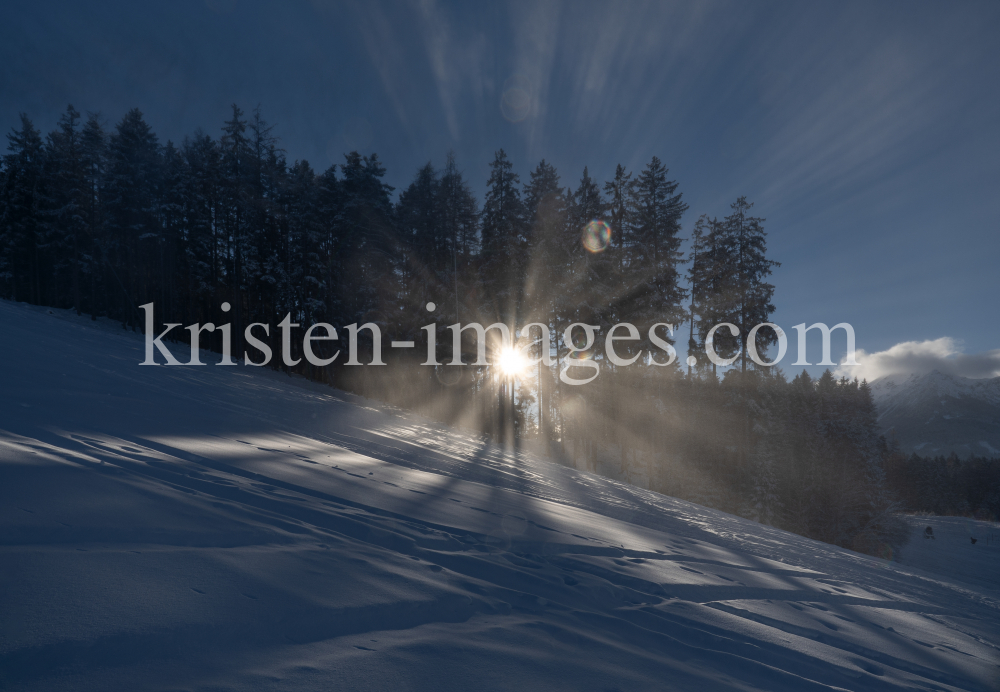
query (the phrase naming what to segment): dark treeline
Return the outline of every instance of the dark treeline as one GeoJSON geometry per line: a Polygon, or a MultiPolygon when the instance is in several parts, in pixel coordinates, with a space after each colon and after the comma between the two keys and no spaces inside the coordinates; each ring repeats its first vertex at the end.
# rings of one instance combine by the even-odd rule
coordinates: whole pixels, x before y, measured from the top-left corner
{"type": "Polygon", "coordinates": [[[954,453],[949,456],[923,457],[913,454],[908,456],[895,452],[888,457],[886,465],[887,477],[907,510],[942,515],[955,515],[995,521],[1000,514],[1000,460],[981,457],[959,459],[954,453]]]}
{"type": "MultiPolygon", "coordinates": [[[[232,324],[234,355],[258,361],[262,354],[243,345],[244,328],[252,322],[271,325],[254,333],[276,353],[271,365],[487,433],[513,444],[532,445],[560,461],[876,555],[903,542],[905,533],[885,471],[889,452],[878,431],[872,395],[865,383],[802,374],[788,382],[776,369],[757,366],[743,348],[755,324],[767,322],[774,309],[763,221],[745,198],[737,199],[723,219],[701,216],[691,230],[691,253],[682,256],[681,218],[688,209],[663,163],[655,157],[638,173],[618,167],[610,181],[596,181],[585,168],[575,186],[564,186],[555,168],[542,160],[523,182],[502,150],[496,153],[481,206],[451,155],[441,170],[427,163],[395,200],[378,157],[350,152],[340,164],[316,172],[305,160],[289,163],[259,109],[248,116],[235,106],[217,138],[198,131],[179,144],[161,143],[136,109],[111,128],[68,107],[54,131],[43,138],[27,116],[12,130],[0,177],[0,296],[117,320],[126,328],[142,328],[140,305],[155,301],[157,322],[232,324]],[[553,335],[553,351],[544,353],[536,329],[519,341],[528,355],[547,359],[511,380],[484,366],[422,366],[422,326],[434,321],[441,363],[451,359],[451,333],[445,326],[456,323],[546,324],[553,335]],[[313,366],[301,357],[301,334],[312,324],[357,325],[378,324],[384,341],[418,339],[419,354],[382,349],[386,368],[347,366],[343,355],[330,365],[313,366]],[[575,321],[601,327],[587,359],[576,359],[562,329],[575,321]],[[630,368],[610,361],[603,336],[617,323],[634,324],[639,338],[616,344],[619,358],[639,358],[630,368]],[[737,328],[715,333],[714,348],[735,364],[719,372],[703,355],[709,328],[725,321],[737,328]],[[661,347],[685,338],[697,364],[684,367],[661,347]],[[284,360],[277,325],[287,316],[299,327],[284,360]],[[583,379],[599,367],[599,377],[585,386],[570,386],[558,376],[565,369],[583,379]],[[687,334],[674,334],[670,326],[688,324],[687,334]]],[[[777,336],[769,327],[757,332],[753,343],[763,358],[777,336]]],[[[373,356],[369,330],[361,330],[363,363],[373,356]]],[[[220,351],[219,335],[205,333],[201,345],[220,351]]],[[[467,339],[465,363],[475,360],[475,346],[467,339]]],[[[326,343],[315,350],[322,357],[334,353],[326,343]]]]}

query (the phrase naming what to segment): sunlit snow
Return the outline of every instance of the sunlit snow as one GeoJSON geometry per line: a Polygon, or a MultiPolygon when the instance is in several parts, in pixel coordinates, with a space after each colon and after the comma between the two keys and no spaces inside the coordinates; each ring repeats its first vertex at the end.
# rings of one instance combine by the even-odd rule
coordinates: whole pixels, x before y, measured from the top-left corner
{"type": "Polygon", "coordinates": [[[935,541],[917,537],[925,522],[914,518],[915,537],[896,562],[879,560],[498,447],[476,436],[285,374],[242,367],[142,367],[141,336],[67,313],[0,302],[0,688],[8,690],[699,690],[996,690],[1000,679],[1000,541],[988,542],[990,524],[935,519],[935,541]]]}

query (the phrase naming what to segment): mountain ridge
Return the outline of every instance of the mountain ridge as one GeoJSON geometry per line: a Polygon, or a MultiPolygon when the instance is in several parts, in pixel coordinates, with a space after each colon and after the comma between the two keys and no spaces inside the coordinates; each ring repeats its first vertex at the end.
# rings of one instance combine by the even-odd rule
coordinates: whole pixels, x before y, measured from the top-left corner
{"type": "Polygon", "coordinates": [[[915,452],[923,456],[947,456],[953,453],[962,459],[974,456],[1000,457],[1000,377],[974,379],[933,370],[927,373],[898,373],[876,379],[870,385],[878,411],[880,428],[890,441],[894,440],[905,454],[915,452]]]}

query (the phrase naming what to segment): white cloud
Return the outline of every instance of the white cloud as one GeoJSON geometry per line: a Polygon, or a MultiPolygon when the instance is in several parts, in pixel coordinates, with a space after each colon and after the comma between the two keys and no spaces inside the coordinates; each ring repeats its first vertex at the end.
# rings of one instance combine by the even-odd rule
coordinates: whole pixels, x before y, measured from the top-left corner
{"type": "Polygon", "coordinates": [[[851,378],[866,379],[870,382],[883,376],[903,374],[925,374],[934,370],[948,374],[977,379],[1000,376],[1000,349],[974,354],[967,354],[961,351],[961,343],[948,336],[933,340],[901,342],[884,351],[869,354],[862,349],[857,349],[856,358],[858,365],[852,366],[842,362],[834,374],[851,378]]]}

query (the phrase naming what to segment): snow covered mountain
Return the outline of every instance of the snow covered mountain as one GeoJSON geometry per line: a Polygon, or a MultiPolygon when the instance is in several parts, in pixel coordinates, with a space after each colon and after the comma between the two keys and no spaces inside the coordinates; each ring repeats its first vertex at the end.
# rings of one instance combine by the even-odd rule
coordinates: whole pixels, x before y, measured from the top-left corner
{"type": "Polygon", "coordinates": [[[879,423],[887,436],[894,433],[903,451],[930,456],[956,454],[960,457],[979,456],[1000,456],[1000,377],[988,379],[973,379],[945,374],[936,370],[922,375],[898,375],[884,377],[872,382],[872,389],[879,412],[879,423]]]}
{"type": "Polygon", "coordinates": [[[144,348],[140,336],[64,313],[0,302],[0,688],[7,690],[699,690],[997,690],[1000,679],[1000,544],[985,523],[939,528],[940,538],[920,545],[913,563],[879,560],[494,446],[485,440],[294,377],[242,367],[139,367],[144,348]]]}

